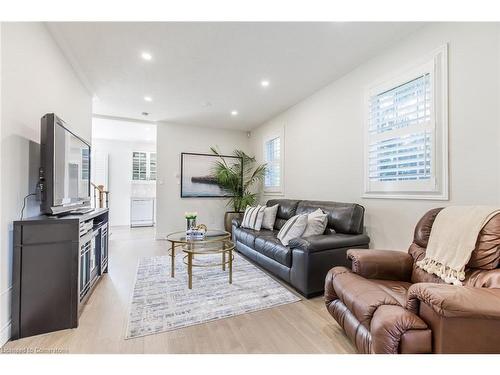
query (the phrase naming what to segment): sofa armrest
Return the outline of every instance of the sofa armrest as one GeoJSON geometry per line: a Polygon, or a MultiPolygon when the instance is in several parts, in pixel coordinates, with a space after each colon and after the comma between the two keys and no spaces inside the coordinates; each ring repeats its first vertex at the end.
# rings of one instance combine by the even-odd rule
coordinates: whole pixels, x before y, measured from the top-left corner
{"type": "Polygon", "coordinates": [[[347,256],[352,262],[352,268],[353,272],[366,278],[377,279],[392,280],[409,281],[411,277],[413,265],[413,259],[408,253],[400,251],[380,250],[360,250],[352,249],[347,251],[347,256]]]}
{"type": "Polygon", "coordinates": [[[241,226],[241,220],[237,218],[233,218],[232,221],[232,226],[235,226],[237,228],[241,226]]]}
{"type": "Polygon", "coordinates": [[[372,341],[372,353],[383,354],[395,354],[400,353],[405,354],[432,353],[432,332],[424,321],[418,316],[407,310],[401,306],[391,305],[382,305],[377,308],[371,321],[370,330],[372,341]]]}
{"type": "Polygon", "coordinates": [[[290,249],[299,249],[310,253],[339,248],[342,248],[354,246],[368,245],[370,240],[368,236],[363,234],[359,235],[351,235],[345,234],[334,233],[330,234],[325,234],[306,237],[302,238],[300,237],[290,240],[289,245],[290,249]]]}
{"type": "Polygon", "coordinates": [[[500,289],[496,288],[481,288],[443,284],[427,283],[418,283],[412,285],[408,291],[406,308],[416,313],[418,312],[420,303],[424,303],[430,307],[435,313],[443,317],[452,318],[458,317],[463,318],[490,319],[500,319],[500,289]]]}

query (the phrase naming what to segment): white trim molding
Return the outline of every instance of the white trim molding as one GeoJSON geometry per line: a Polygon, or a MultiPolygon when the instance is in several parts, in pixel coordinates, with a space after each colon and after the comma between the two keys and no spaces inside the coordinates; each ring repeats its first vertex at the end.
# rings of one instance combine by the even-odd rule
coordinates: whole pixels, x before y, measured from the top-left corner
{"type": "Polygon", "coordinates": [[[262,141],[262,153],[263,161],[266,162],[266,144],[267,142],[276,138],[279,138],[280,142],[280,186],[276,187],[266,187],[264,181],[263,186],[263,195],[268,196],[283,196],[285,192],[285,186],[284,182],[285,174],[285,137],[284,126],[282,125],[278,128],[268,132],[263,136],[262,141]]]}
{"type": "MultiPolygon", "coordinates": [[[[364,191],[363,198],[449,200],[448,138],[448,48],[446,43],[423,58],[416,64],[397,73],[366,88],[365,92],[364,147],[364,191]],[[426,179],[412,180],[384,180],[370,179],[369,149],[370,144],[377,145],[381,142],[391,142],[398,137],[415,137],[422,131],[431,138],[429,170],[426,179]],[[370,99],[413,81],[426,75],[430,77],[429,85],[431,94],[429,118],[422,122],[407,125],[401,128],[387,128],[391,131],[370,133],[370,99]]],[[[377,112],[371,115],[376,116],[377,112]]]]}

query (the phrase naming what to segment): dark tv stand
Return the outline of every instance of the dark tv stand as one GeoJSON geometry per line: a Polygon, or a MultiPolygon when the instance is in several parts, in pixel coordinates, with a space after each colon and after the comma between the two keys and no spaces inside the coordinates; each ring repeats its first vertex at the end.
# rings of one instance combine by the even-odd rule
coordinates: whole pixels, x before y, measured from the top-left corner
{"type": "Polygon", "coordinates": [[[13,290],[12,295],[12,340],[58,330],[78,327],[79,317],[90,295],[104,274],[108,272],[108,208],[103,208],[76,215],[67,215],[62,217],[43,215],[14,222],[13,290]]]}
{"type": "Polygon", "coordinates": [[[72,211],[70,211],[69,215],[83,215],[91,212],[95,209],[91,208],[81,208],[83,209],[79,209],[72,211]]]}

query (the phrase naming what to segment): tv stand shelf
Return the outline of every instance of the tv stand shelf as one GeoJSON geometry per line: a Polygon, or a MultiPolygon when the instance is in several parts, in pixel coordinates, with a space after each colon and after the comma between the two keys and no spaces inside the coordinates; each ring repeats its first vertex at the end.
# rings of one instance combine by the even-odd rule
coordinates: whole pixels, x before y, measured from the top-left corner
{"type": "Polygon", "coordinates": [[[107,208],[102,208],[87,213],[71,214],[59,217],[42,215],[14,222],[13,290],[12,295],[12,340],[59,330],[77,327],[79,317],[86,302],[103,275],[108,272],[108,218],[109,212],[107,208]]]}

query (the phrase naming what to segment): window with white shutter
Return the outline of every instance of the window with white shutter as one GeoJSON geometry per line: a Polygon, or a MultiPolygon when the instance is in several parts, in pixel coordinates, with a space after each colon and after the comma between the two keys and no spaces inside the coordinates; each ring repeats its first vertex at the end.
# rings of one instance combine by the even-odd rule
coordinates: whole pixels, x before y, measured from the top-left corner
{"type": "Polygon", "coordinates": [[[365,153],[365,197],[447,199],[448,180],[447,169],[447,70],[446,47],[440,49],[425,63],[396,78],[374,86],[368,90],[365,153]]]}
{"type": "Polygon", "coordinates": [[[152,152],[134,151],[132,154],[132,181],[152,181],[156,180],[156,173],[157,169],[156,158],[156,153],[152,152]]]}
{"type": "Polygon", "coordinates": [[[147,154],[144,152],[133,152],[132,169],[132,180],[136,181],[145,180],[147,179],[147,154]]]}
{"type": "Polygon", "coordinates": [[[90,158],[89,149],[82,149],[81,152],[82,167],[81,168],[81,179],[84,180],[88,180],[89,178],[90,162],[90,158]]]}
{"type": "Polygon", "coordinates": [[[150,156],[149,163],[149,179],[152,180],[156,180],[156,168],[157,164],[156,159],[156,153],[150,153],[149,156],[150,156]]]}
{"type": "Polygon", "coordinates": [[[266,164],[266,172],[264,180],[264,191],[270,193],[282,193],[282,153],[281,136],[274,136],[265,140],[264,145],[264,160],[266,164]]]}

